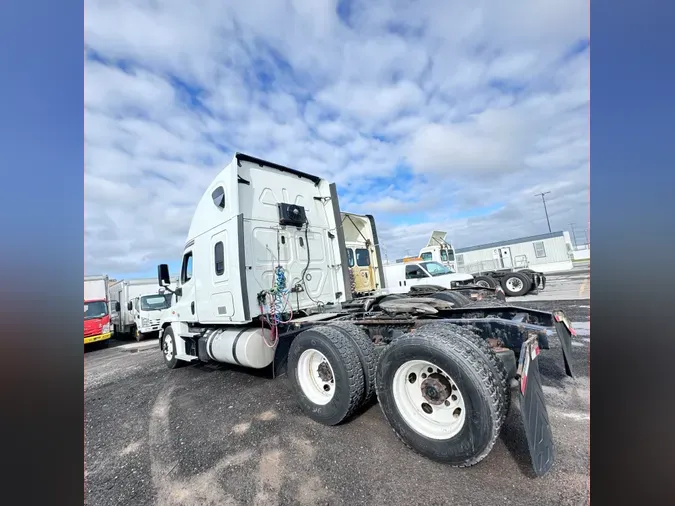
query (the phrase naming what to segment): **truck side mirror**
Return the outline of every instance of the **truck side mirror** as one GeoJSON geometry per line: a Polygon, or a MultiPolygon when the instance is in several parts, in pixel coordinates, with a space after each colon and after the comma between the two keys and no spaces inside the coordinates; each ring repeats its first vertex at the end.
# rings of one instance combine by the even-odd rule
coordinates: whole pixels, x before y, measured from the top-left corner
{"type": "Polygon", "coordinates": [[[158,267],[158,284],[161,286],[167,286],[171,283],[168,265],[166,264],[159,264],[158,267]]]}
{"type": "Polygon", "coordinates": [[[115,310],[116,312],[120,312],[120,303],[121,302],[117,301],[115,303],[115,310]]]}
{"type": "Polygon", "coordinates": [[[132,303],[130,300],[127,304],[127,308],[130,312],[132,310],[133,306],[132,307],[132,303]]]}

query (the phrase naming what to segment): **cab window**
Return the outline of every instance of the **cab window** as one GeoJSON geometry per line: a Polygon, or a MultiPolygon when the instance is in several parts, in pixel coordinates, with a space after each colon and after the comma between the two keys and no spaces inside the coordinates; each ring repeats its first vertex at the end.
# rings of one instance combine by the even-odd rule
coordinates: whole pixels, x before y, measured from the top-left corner
{"type": "Polygon", "coordinates": [[[417,265],[406,265],[405,275],[406,279],[418,279],[428,277],[428,275],[417,265]]]}
{"type": "Polygon", "coordinates": [[[354,256],[354,252],[351,248],[347,248],[348,265],[350,268],[354,266],[355,265],[354,256]]]}
{"type": "Polygon", "coordinates": [[[432,260],[432,253],[430,252],[424,252],[426,253],[422,253],[421,257],[423,260],[428,261],[432,260]]]}
{"type": "Polygon", "coordinates": [[[181,283],[184,284],[192,278],[193,274],[193,259],[192,250],[184,255],[181,272],[181,283]]]}
{"type": "Polygon", "coordinates": [[[356,264],[361,267],[365,267],[370,265],[370,260],[369,253],[367,249],[356,249],[356,264]]]}
{"type": "Polygon", "coordinates": [[[448,259],[447,250],[443,249],[442,249],[440,253],[441,259],[441,261],[448,261],[448,259]]]}

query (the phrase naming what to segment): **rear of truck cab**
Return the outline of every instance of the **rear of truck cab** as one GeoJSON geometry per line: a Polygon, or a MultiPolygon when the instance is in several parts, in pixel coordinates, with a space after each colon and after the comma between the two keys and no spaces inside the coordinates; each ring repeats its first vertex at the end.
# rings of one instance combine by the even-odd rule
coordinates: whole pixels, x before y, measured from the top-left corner
{"type": "Polygon", "coordinates": [[[174,321],[205,325],[240,325],[250,323],[264,312],[259,295],[266,290],[272,290],[281,266],[285,284],[290,290],[285,304],[295,311],[309,310],[321,305],[336,305],[346,298],[348,273],[343,270],[344,242],[340,243],[339,208],[335,186],[318,177],[237,152],[231,163],[220,172],[206,190],[196,208],[187,237],[180,269],[180,292],[168,315],[174,321]]]}

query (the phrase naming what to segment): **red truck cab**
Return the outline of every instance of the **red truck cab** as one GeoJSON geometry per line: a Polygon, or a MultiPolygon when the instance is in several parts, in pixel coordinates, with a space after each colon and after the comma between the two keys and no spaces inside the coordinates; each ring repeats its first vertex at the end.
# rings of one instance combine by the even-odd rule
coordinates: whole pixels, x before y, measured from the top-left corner
{"type": "Polygon", "coordinates": [[[108,303],[106,300],[84,300],[84,345],[100,341],[104,341],[111,338],[110,317],[108,303]]]}

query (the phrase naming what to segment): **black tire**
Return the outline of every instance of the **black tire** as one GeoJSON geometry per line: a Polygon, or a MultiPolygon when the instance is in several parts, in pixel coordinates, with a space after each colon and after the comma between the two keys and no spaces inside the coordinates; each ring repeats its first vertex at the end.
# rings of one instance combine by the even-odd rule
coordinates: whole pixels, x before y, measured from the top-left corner
{"type": "Polygon", "coordinates": [[[500,407],[499,411],[500,415],[499,425],[500,429],[510,409],[510,390],[508,382],[508,374],[506,368],[503,363],[485,340],[474,331],[467,327],[454,324],[433,321],[420,327],[432,329],[440,335],[450,339],[461,339],[471,346],[476,352],[480,353],[483,359],[490,369],[496,379],[501,391],[501,394],[499,399],[500,407]]]}
{"type": "Polygon", "coordinates": [[[532,285],[531,279],[528,275],[517,272],[513,272],[505,275],[501,280],[501,284],[504,291],[506,295],[511,296],[520,296],[524,295],[529,292],[532,285]],[[520,281],[520,289],[513,290],[508,287],[508,282],[512,279],[520,281]]]}
{"type": "Polygon", "coordinates": [[[176,355],[177,351],[176,344],[176,339],[173,331],[171,326],[168,326],[164,331],[162,338],[162,356],[165,363],[169,369],[174,369],[182,366],[188,363],[184,361],[177,359],[176,355]],[[170,347],[172,351],[170,360],[166,355],[164,346],[166,341],[169,336],[171,340],[170,347]]]}
{"type": "Polygon", "coordinates": [[[489,454],[499,434],[499,399],[501,394],[497,380],[486,364],[481,354],[461,339],[450,339],[438,335],[434,329],[423,327],[413,331],[405,338],[395,340],[382,354],[378,367],[376,381],[378,398],[383,414],[399,438],[409,447],[430,459],[459,467],[467,467],[478,463],[489,454]],[[394,397],[393,379],[400,366],[412,360],[423,360],[428,361],[440,368],[452,378],[464,400],[466,412],[470,413],[458,433],[448,439],[435,439],[423,435],[410,426],[402,416],[394,397]]]}
{"type": "Polygon", "coordinates": [[[487,284],[487,287],[491,288],[495,288],[497,285],[497,281],[493,278],[490,276],[486,276],[480,275],[482,276],[478,276],[474,277],[474,283],[480,286],[478,282],[483,282],[487,284]]]}
{"type": "Polygon", "coordinates": [[[455,293],[451,291],[444,291],[433,293],[428,295],[428,297],[446,301],[454,303],[454,308],[461,308],[472,302],[472,300],[460,293],[455,293]]]}
{"type": "Polygon", "coordinates": [[[369,402],[376,395],[375,379],[378,357],[375,350],[375,346],[365,330],[350,322],[332,322],[326,326],[337,329],[343,335],[351,340],[355,347],[362,369],[364,376],[364,390],[363,403],[369,402]]]}
{"type": "Polygon", "coordinates": [[[293,391],[303,413],[313,420],[325,425],[336,425],[348,419],[362,403],[364,392],[364,373],[356,349],[356,345],[338,329],[325,326],[317,326],[299,333],[291,344],[288,356],[288,374],[293,391]],[[334,374],[334,394],[328,403],[322,405],[311,401],[305,393],[300,385],[298,377],[298,363],[303,352],[312,349],[318,351],[327,359],[334,374]]]}

